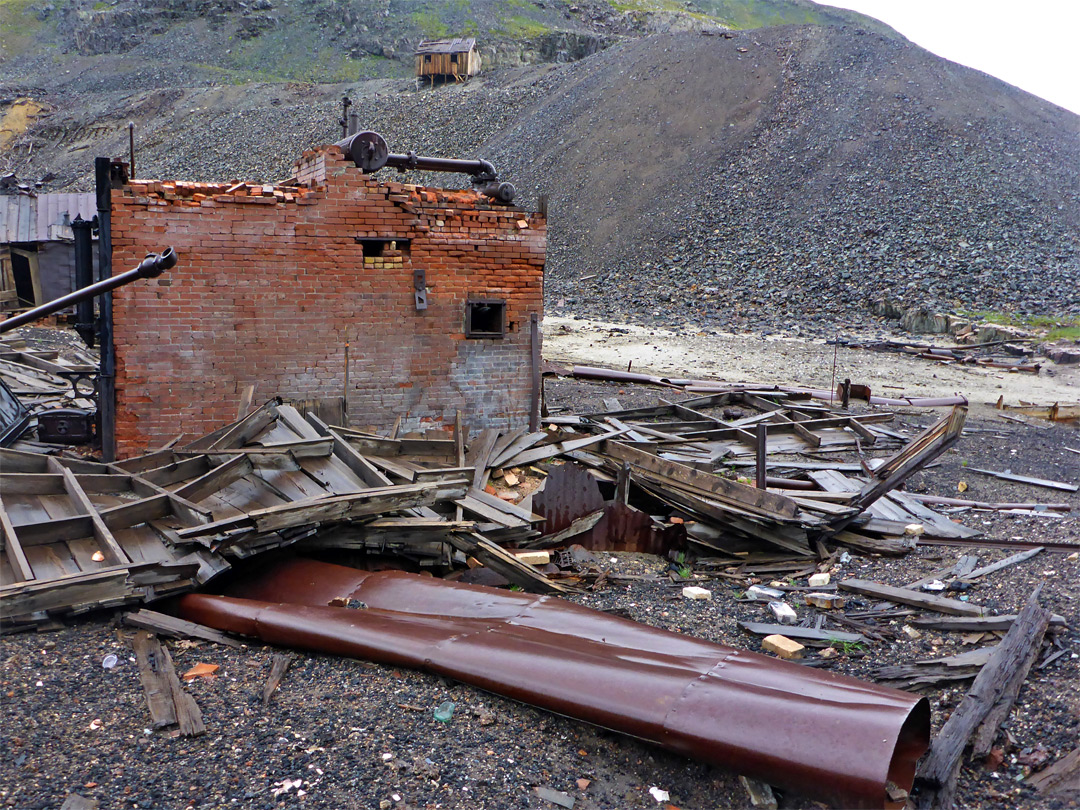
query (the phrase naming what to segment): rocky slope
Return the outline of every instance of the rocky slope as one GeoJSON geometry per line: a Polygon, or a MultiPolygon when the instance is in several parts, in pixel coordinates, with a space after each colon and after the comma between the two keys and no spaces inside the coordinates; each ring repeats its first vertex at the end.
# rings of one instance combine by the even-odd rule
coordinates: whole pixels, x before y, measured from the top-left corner
{"type": "Polygon", "coordinates": [[[483,147],[496,164],[509,166],[520,186],[550,195],[549,293],[556,309],[614,317],[623,315],[708,326],[821,330],[825,324],[851,322],[870,299],[886,295],[913,305],[1080,314],[1080,118],[981,73],[946,62],[910,44],[844,28],[771,28],[731,37],[664,36],[614,48],[570,68],[538,107],[483,147]]]}
{"type": "MultiPolygon", "coordinates": [[[[31,89],[46,109],[0,158],[28,180],[46,178],[42,189],[90,189],[93,155],[127,155],[127,121],[135,121],[138,175],[203,180],[279,180],[302,149],[338,139],[341,95],[352,96],[364,127],[381,131],[395,150],[456,157],[479,155],[494,161],[528,206],[546,193],[550,204],[549,307],[552,311],[700,328],[820,333],[874,323],[866,305],[885,294],[905,305],[1080,315],[1080,118],[986,75],[946,62],[901,39],[839,26],[788,26],[733,32],[700,15],[620,12],[603,3],[535,6],[583,22],[582,35],[623,26],[600,52],[570,63],[545,62],[493,70],[465,85],[416,90],[412,79],[392,76],[358,82],[217,82],[197,58],[227,58],[214,37],[255,13],[256,1],[232,16],[190,18],[189,0],[167,0],[178,8],[167,34],[134,39],[125,54],[65,54],[46,84],[46,56],[30,48],[0,64],[7,99],[31,89]],[[690,21],[701,30],[634,38],[635,25],[657,27],[660,19],[690,21]]],[[[325,5],[312,17],[335,42],[361,24],[359,13],[325,5]]],[[[261,13],[300,14],[283,1],[261,13]]],[[[738,5],[732,0],[710,0],[715,10],[738,5]]],[[[75,37],[57,22],[52,35],[75,37]]]]}

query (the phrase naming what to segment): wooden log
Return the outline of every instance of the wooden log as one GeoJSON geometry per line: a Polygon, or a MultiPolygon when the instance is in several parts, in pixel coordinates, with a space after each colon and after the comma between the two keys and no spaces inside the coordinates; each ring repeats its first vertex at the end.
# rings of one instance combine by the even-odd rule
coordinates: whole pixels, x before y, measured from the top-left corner
{"type": "Polygon", "coordinates": [[[915,806],[921,810],[952,807],[961,758],[970,736],[988,719],[1003,717],[1001,705],[1007,713],[1034,658],[1038,653],[1051,613],[1038,604],[1041,584],[1032,594],[1017,620],[977,676],[971,689],[932,742],[930,750],[919,766],[915,781],[915,806]]]}

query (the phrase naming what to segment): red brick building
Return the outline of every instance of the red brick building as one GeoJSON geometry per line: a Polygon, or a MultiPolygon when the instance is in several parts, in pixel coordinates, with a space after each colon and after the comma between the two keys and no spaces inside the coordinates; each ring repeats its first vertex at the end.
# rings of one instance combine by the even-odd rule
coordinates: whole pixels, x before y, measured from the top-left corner
{"type": "Polygon", "coordinates": [[[119,457],[143,450],[183,432],[188,439],[234,420],[244,388],[254,384],[256,403],[276,395],[298,402],[344,402],[350,424],[391,426],[400,415],[403,430],[452,425],[458,409],[469,428],[525,425],[538,400],[534,382],[539,333],[531,324],[541,316],[547,224],[541,215],[494,204],[474,191],[448,191],[375,180],[345,160],[339,148],[330,146],[303,155],[291,184],[276,186],[131,181],[112,192],[113,265],[118,271],[136,265],[146,253],[174,246],[180,264],[159,278],[115,290],[113,312],[116,359],[116,444],[119,457]]]}

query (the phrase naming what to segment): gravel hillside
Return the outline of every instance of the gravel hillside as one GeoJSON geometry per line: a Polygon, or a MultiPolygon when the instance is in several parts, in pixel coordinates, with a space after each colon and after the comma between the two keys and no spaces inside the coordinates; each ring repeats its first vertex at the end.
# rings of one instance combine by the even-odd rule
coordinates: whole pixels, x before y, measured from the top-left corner
{"type": "MultiPolygon", "coordinates": [[[[228,181],[281,179],[302,150],[338,139],[341,95],[353,97],[363,127],[381,131],[395,151],[491,159],[529,207],[546,193],[549,203],[548,311],[701,330],[752,330],[819,335],[876,324],[867,304],[886,295],[901,305],[1080,316],[1080,117],[978,72],[949,63],[906,41],[842,26],[787,26],[736,32],[712,27],[708,31],[627,39],[570,64],[545,63],[494,70],[466,84],[417,90],[410,79],[388,78],[348,83],[168,84],[163,67],[132,83],[95,71],[58,74],[46,97],[46,111],[5,156],[22,181],[43,178],[42,190],[91,189],[94,155],[127,155],[127,121],[136,122],[137,173],[142,177],[228,181]]],[[[405,179],[451,185],[463,182],[454,175],[405,179]]]]}
{"type": "Polygon", "coordinates": [[[554,310],[726,328],[822,329],[863,320],[868,300],[886,295],[908,304],[1050,313],[1080,313],[1080,178],[1080,117],[976,71],[940,59],[914,45],[848,28],[781,27],[723,36],[682,35],[653,37],[611,49],[567,69],[541,103],[482,148],[525,191],[550,195],[549,299],[554,310]]]}

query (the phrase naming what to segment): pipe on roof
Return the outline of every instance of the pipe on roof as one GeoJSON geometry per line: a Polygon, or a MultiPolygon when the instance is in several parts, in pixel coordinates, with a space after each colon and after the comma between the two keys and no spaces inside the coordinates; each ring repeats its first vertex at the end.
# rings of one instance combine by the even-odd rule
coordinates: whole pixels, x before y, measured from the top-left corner
{"type": "Polygon", "coordinates": [[[277,644],[428,670],[525,703],[643,739],[671,750],[800,793],[852,808],[904,807],[890,800],[886,789],[911,789],[917,760],[929,746],[930,710],[925,698],[840,675],[653,628],[558,599],[466,585],[395,571],[371,573],[309,560],[291,560],[233,587],[231,597],[190,594],[179,600],[180,614],[186,619],[277,644]],[[367,609],[327,606],[361,601],[367,609]]]}

